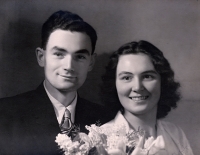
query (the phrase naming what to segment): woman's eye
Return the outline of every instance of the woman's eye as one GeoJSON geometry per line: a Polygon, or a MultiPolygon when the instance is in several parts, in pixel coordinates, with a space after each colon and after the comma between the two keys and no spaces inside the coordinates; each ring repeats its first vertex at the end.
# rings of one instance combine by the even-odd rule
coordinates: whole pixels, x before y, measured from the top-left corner
{"type": "Polygon", "coordinates": [[[123,76],[125,77],[120,78],[125,81],[128,81],[132,78],[128,76],[123,76]]]}
{"type": "Polygon", "coordinates": [[[155,78],[151,75],[146,75],[145,74],[144,79],[150,80],[155,78]]]}

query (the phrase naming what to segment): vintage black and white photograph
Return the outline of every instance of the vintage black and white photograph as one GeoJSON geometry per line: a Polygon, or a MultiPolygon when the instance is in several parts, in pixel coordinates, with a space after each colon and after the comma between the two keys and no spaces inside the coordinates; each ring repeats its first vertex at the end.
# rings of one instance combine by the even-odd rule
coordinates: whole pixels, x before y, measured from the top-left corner
{"type": "Polygon", "coordinates": [[[0,0],[0,155],[7,155],[200,155],[200,133],[200,74],[199,70],[200,64],[200,2],[195,0],[74,0],[0,0]]]}

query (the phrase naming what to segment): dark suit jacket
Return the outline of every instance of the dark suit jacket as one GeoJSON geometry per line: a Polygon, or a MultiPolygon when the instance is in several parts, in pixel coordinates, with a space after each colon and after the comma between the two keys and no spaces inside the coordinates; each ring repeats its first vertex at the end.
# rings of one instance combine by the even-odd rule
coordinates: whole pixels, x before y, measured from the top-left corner
{"type": "MultiPolygon", "coordinates": [[[[59,125],[51,102],[46,93],[42,84],[37,88],[37,89],[29,92],[12,97],[0,99],[0,154],[29,154],[38,154],[36,155],[45,154],[62,154],[55,142],[55,138],[60,131],[59,125]]],[[[110,116],[106,109],[99,105],[90,102],[84,99],[78,97],[77,101],[75,119],[75,124],[80,125],[81,131],[85,132],[85,125],[93,124],[100,119],[100,123],[104,123],[113,118],[110,116]]]]}

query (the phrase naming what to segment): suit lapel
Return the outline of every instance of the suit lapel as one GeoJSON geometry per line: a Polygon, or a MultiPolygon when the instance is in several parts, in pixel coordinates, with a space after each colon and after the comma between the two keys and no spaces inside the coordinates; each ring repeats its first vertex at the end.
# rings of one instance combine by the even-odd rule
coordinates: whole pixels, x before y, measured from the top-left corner
{"type": "MultiPolygon", "coordinates": [[[[57,130],[59,129],[59,125],[56,116],[53,106],[44,89],[43,84],[41,87],[41,85],[36,89],[36,93],[34,98],[33,99],[35,106],[36,104],[35,108],[33,108],[32,112],[33,112],[32,114],[35,119],[33,119],[33,121],[35,120],[36,124],[44,126],[47,126],[55,128],[57,130]]],[[[32,102],[31,100],[30,102],[32,102]]]]}
{"type": "Polygon", "coordinates": [[[85,127],[86,125],[90,125],[95,123],[96,122],[91,120],[93,120],[92,118],[96,116],[92,115],[91,116],[91,111],[89,110],[94,110],[90,107],[92,106],[88,103],[88,101],[81,99],[78,95],[76,108],[75,119],[75,125],[81,126],[80,127],[80,131],[83,132],[88,133],[88,131],[85,127]]]}
{"type": "Polygon", "coordinates": [[[84,110],[84,106],[82,102],[80,97],[78,95],[77,101],[75,115],[75,125],[79,126],[81,131],[85,131],[84,118],[84,114],[85,114],[84,110]]]}
{"type": "Polygon", "coordinates": [[[47,95],[45,90],[42,84],[36,89],[36,90],[31,101],[30,101],[32,105],[34,105],[30,111],[30,112],[32,119],[29,119],[29,125],[30,125],[29,129],[34,140],[37,145],[38,145],[37,148],[41,148],[41,149],[45,150],[45,149],[52,153],[52,155],[55,150],[57,151],[58,148],[55,142],[55,139],[57,135],[60,131],[59,125],[55,114],[53,106],[50,100],[47,95]]]}

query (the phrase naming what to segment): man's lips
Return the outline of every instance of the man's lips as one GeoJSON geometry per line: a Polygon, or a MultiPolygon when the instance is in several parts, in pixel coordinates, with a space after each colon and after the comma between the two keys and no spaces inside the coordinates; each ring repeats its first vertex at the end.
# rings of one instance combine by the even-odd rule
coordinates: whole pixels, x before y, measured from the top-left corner
{"type": "Polygon", "coordinates": [[[67,75],[59,75],[62,77],[68,79],[75,79],[76,77],[77,76],[67,75]]]}
{"type": "Polygon", "coordinates": [[[150,96],[132,96],[134,97],[129,97],[131,100],[136,101],[141,101],[145,100],[150,96]]]}

